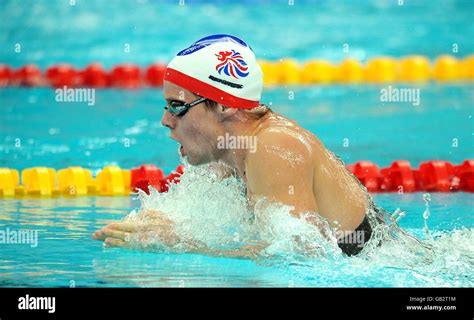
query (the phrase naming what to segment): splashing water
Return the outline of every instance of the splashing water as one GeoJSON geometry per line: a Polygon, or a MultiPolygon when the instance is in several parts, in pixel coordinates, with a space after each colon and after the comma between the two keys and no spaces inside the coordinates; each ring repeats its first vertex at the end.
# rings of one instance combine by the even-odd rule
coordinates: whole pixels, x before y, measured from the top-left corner
{"type": "Polygon", "coordinates": [[[431,235],[429,231],[428,225],[428,221],[430,214],[430,208],[429,203],[431,202],[431,198],[430,194],[426,193],[423,195],[423,199],[425,203],[425,211],[423,212],[424,226],[424,230],[427,237],[432,239],[431,235]]]}
{"type": "MultiPolygon", "coordinates": [[[[141,209],[130,213],[125,220],[147,222],[147,216],[141,213],[151,210],[162,212],[174,223],[173,228],[180,239],[190,239],[214,250],[235,250],[258,241],[266,243],[266,247],[258,254],[257,264],[282,266],[306,279],[321,279],[331,276],[331,282],[336,286],[365,286],[356,279],[372,276],[380,280],[386,278],[388,283],[403,286],[474,286],[472,268],[474,261],[474,230],[465,228],[448,232],[440,232],[430,233],[428,227],[430,194],[423,195],[426,207],[423,214],[426,239],[418,239],[399,227],[397,223],[407,214],[399,208],[392,215],[374,205],[369,195],[370,203],[367,212],[373,230],[372,235],[361,253],[353,257],[346,257],[338,247],[336,238],[328,223],[322,217],[318,218],[318,228],[305,217],[297,218],[290,214],[291,207],[276,203],[271,203],[263,199],[258,201],[253,209],[249,209],[245,193],[245,184],[239,179],[234,177],[222,178],[206,166],[195,167],[187,165],[185,174],[181,176],[181,183],[171,186],[167,193],[159,193],[151,187],[149,195],[140,191],[141,209]],[[352,275],[351,283],[347,283],[347,275],[352,275]]],[[[189,250],[184,241],[173,246],[163,244],[158,236],[149,240],[153,245],[154,250],[163,251],[185,252],[189,250]]]]}

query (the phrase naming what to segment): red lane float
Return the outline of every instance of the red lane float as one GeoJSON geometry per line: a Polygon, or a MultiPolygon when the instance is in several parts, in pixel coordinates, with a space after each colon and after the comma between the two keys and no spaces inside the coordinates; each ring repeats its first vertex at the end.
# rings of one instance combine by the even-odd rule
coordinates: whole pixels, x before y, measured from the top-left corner
{"type": "MultiPolygon", "coordinates": [[[[448,192],[457,191],[474,192],[474,160],[466,160],[461,164],[456,166],[446,161],[436,160],[427,161],[420,164],[419,169],[413,169],[408,160],[397,160],[392,163],[390,167],[380,169],[377,165],[369,161],[360,161],[354,164],[347,165],[347,169],[351,171],[370,192],[396,192],[401,193],[421,191],[440,192],[448,192]]],[[[181,165],[177,167],[175,171],[165,177],[161,170],[152,165],[144,165],[139,168],[132,170],[132,188],[138,188],[148,193],[148,186],[151,185],[160,192],[167,192],[171,183],[179,183],[180,177],[184,172],[184,167],[181,165]]]]}
{"type": "Polygon", "coordinates": [[[388,192],[395,192],[399,191],[408,192],[412,192],[417,190],[416,187],[415,176],[412,168],[409,162],[405,160],[399,160],[392,163],[391,167],[382,169],[381,172],[383,182],[381,186],[381,190],[388,192]]]}
{"type": "Polygon", "coordinates": [[[97,63],[89,64],[85,69],[80,72],[80,86],[83,86],[97,88],[103,88],[109,86],[109,77],[106,71],[101,64],[97,63]]]}
{"type": "Polygon", "coordinates": [[[474,192],[474,160],[465,160],[462,164],[454,167],[455,182],[458,188],[457,190],[470,192],[474,192]]]}
{"type": "Polygon", "coordinates": [[[162,182],[160,186],[159,192],[167,192],[169,189],[170,185],[174,183],[175,184],[180,182],[180,177],[184,172],[184,166],[181,165],[177,167],[175,171],[169,174],[162,182]]]}
{"type": "Polygon", "coordinates": [[[397,192],[402,193],[406,192],[425,191],[442,192],[459,191],[474,192],[474,160],[466,160],[461,164],[456,166],[446,161],[436,160],[428,161],[421,163],[418,169],[413,169],[408,161],[404,160],[397,160],[391,164],[391,166],[380,170],[376,165],[369,161],[362,161],[346,166],[353,173],[370,192],[397,192]]]}
{"type": "Polygon", "coordinates": [[[381,179],[380,172],[378,166],[369,161],[360,161],[351,166],[347,167],[360,181],[366,187],[369,192],[375,192],[380,191],[380,185],[381,179]]]}
{"type": "Polygon", "coordinates": [[[28,64],[14,71],[11,81],[11,85],[24,86],[32,87],[35,86],[41,86],[45,84],[45,81],[42,76],[41,71],[37,66],[32,64],[28,64]]]}
{"type": "Polygon", "coordinates": [[[162,87],[166,66],[158,63],[148,66],[143,72],[139,66],[132,64],[120,64],[112,68],[109,73],[100,63],[92,63],[83,69],[79,70],[68,64],[59,64],[48,67],[44,73],[34,64],[29,64],[21,67],[16,70],[7,65],[0,64],[0,87],[11,86],[23,86],[34,87],[39,86],[66,87],[86,87],[101,88],[114,87],[124,89],[135,89],[144,85],[152,87],[162,87]]]}
{"type": "Polygon", "coordinates": [[[160,191],[162,180],[164,179],[164,175],[162,170],[153,165],[147,164],[131,170],[131,183],[132,191],[137,191],[138,188],[144,191],[149,194],[148,186],[151,186],[160,191]]]}
{"type": "Polygon", "coordinates": [[[416,174],[418,175],[419,186],[421,190],[430,191],[435,191],[446,192],[451,191],[451,183],[454,176],[454,169],[453,165],[448,162],[435,160],[422,163],[419,169],[416,174]]]}
{"type": "Polygon", "coordinates": [[[141,72],[139,67],[135,65],[129,64],[124,64],[113,67],[110,74],[110,82],[111,86],[127,89],[133,89],[138,88],[141,84],[141,72]]]}
{"type": "Polygon", "coordinates": [[[145,75],[145,78],[148,85],[155,87],[159,87],[163,86],[163,82],[166,68],[166,66],[159,64],[153,64],[147,68],[145,75]]]}
{"type": "Polygon", "coordinates": [[[4,87],[9,85],[11,81],[13,74],[13,69],[6,65],[2,65],[4,64],[0,65],[0,87],[4,87]]]}
{"type": "Polygon", "coordinates": [[[171,183],[179,183],[179,178],[184,172],[184,167],[181,165],[177,167],[175,171],[164,177],[163,171],[155,166],[153,165],[147,164],[131,170],[131,185],[132,191],[137,191],[138,188],[149,194],[149,186],[153,187],[160,192],[167,192],[171,183]]]}
{"type": "Polygon", "coordinates": [[[71,65],[65,64],[56,65],[49,67],[46,71],[46,78],[51,86],[58,88],[59,87],[65,87],[63,86],[71,87],[76,85],[78,81],[78,71],[74,69],[71,65]]]}

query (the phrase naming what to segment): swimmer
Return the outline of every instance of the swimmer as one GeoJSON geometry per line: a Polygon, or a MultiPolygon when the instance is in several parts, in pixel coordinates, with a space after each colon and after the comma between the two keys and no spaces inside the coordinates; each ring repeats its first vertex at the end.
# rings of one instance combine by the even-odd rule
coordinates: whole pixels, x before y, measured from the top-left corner
{"type": "MultiPolygon", "coordinates": [[[[249,205],[253,205],[262,198],[294,207],[291,215],[304,217],[317,225],[316,219],[311,219],[311,214],[322,216],[341,237],[337,239],[339,246],[346,255],[354,255],[362,250],[363,245],[344,240],[354,232],[363,233],[364,243],[369,240],[372,230],[366,213],[371,201],[360,182],[347,170],[342,162],[330,152],[316,136],[293,121],[275,112],[260,102],[263,85],[263,76],[252,49],[243,41],[233,36],[220,34],[205,37],[178,53],[167,66],[164,81],[164,97],[167,103],[161,123],[170,130],[170,138],[179,143],[181,156],[186,157],[190,164],[195,165],[218,162],[222,163],[243,180],[246,185],[249,205]]],[[[94,233],[93,238],[105,242],[107,246],[128,247],[127,237],[145,232],[154,232],[165,242],[171,245],[183,240],[173,232],[173,222],[158,212],[147,212],[152,218],[150,224],[143,226],[128,222],[120,222],[109,225],[94,233]]],[[[195,251],[211,255],[237,257],[253,257],[266,246],[260,242],[235,251],[213,251],[191,241],[195,251]]]]}

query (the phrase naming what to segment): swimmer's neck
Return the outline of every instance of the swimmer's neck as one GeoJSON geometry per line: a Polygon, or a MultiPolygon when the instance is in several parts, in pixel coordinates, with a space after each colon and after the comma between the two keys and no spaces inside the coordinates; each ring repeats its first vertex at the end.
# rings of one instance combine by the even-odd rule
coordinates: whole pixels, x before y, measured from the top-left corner
{"type": "MultiPolygon", "coordinates": [[[[240,121],[234,121],[227,123],[222,130],[230,136],[237,137],[256,137],[258,133],[262,128],[261,124],[269,117],[265,116],[259,119],[241,118],[240,121]]],[[[246,148],[244,149],[224,149],[219,160],[231,168],[235,170],[236,174],[246,182],[246,161],[249,154],[253,150],[246,148]]]]}

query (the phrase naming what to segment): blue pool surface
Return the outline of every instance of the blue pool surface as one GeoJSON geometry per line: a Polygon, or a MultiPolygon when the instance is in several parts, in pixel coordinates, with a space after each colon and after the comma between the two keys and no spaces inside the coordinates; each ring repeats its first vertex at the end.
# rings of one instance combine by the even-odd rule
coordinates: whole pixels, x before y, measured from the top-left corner
{"type": "MultiPolygon", "coordinates": [[[[38,230],[38,247],[33,247],[29,244],[16,244],[2,245],[0,272],[0,286],[99,287],[173,286],[178,287],[217,286],[276,286],[283,287],[294,286],[345,287],[359,286],[368,287],[430,286],[473,286],[473,279],[469,269],[456,274],[456,263],[451,262],[459,252],[454,252],[419,271],[416,266],[406,269],[398,267],[388,259],[381,266],[379,262],[368,262],[364,265],[355,267],[348,262],[339,262],[340,271],[335,268],[334,261],[321,259],[312,261],[310,265],[284,265],[225,258],[213,258],[195,254],[148,253],[119,249],[103,248],[102,243],[91,239],[91,234],[100,227],[123,217],[133,208],[137,207],[139,203],[127,197],[89,197],[80,199],[6,200],[1,201],[0,226],[3,230],[7,226],[15,230],[28,229],[38,230]],[[454,264],[443,274],[439,274],[439,263],[454,264]]],[[[474,198],[471,194],[457,193],[453,194],[432,194],[432,204],[429,226],[431,233],[468,229],[472,232],[448,240],[472,253],[474,237],[472,233],[474,198]]],[[[408,195],[382,194],[375,197],[376,202],[392,212],[399,206],[407,211],[407,217],[401,220],[401,226],[412,233],[422,237],[424,203],[420,192],[408,195]]],[[[461,260],[460,264],[470,261],[472,270],[472,255],[468,260],[461,260]]],[[[441,250],[450,250],[441,246],[441,250]]]]}
{"type": "MultiPolygon", "coordinates": [[[[433,58],[441,54],[453,54],[463,57],[474,52],[474,1],[405,1],[402,7],[395,1],[368,1],[354,5],[354,1],[297,1],[290,8],[286,1],[253,5],[248,0],[240,3],[187,1],[185,7],[163,1],[121,1],[119,5],[105,1],[77,1],[74,7],[66,1],[33,1],[20,7],[13,1],[1,1],[0,6],[0,62],[16,67],[32,62],[43,68],[62,61],[80,67],[97,60],[107,67],[123,62],[132,62],[145,66],[155,61],[166,62],[178,51],[203,36],[214,33],[226,33],[238,35],[251,45],[258,57],[273,60],[291,56],[301,62],[316,57],[338,62],[349,55],[363,60],[382,55],[400,56],[417,53],[433,58]],[[22,53],[16,53],[13,49],[16,43],[21,43],[22,53]],[[459,45],[459,53],[451,52],[453,42],[459,45]],[[342,51],[344,42],[350,45],[349,54],[342,51]],[[129,43],[132,50],[127,53],[122,49],[129,43]]],[[[380,287],[419,286],[474,286],[474,196],[470,193],[433,194],[428,228],[435,239],[437,257],[430,263],[396,264],[404,257],[394,253],[393,259],[385,252],[379,258],[362,262],[356,259],[329,260],[321,259],[298,264],[218,258],[194,254],[148,253],[106,248],[90,237],[94,231],[138,208],[141,202],[131,197],[99,197],[40,199],[0,199],[0,229],[30,229],[39,231],[38,247],[32,247],[27,244],[0,244],[0,286],[70,287],[97,286],[360,286],[380,287]]],[[[380,91],[385,85],[291,87],[266,88],[262,100],[276,111],[290,117],[315,134],[348,164],[367,159],[381,166],[388,166],[394,160],[407,159],[415,166],[426,160],[441,159],[457,164],[474,157],[473,85],[468,83],[441,84],[429,83],[415,86],[422,93],[419,107],[407,102],[380,102],[380,91]],[[289,91],[293,91],[295,99],[288,99],[289,91]]],[[[58,169],[78,164],[96,173],[105,165],[116,164],[127,169],[151,162],[169,172],[179,164],[176,144],[168,138],[168,131],[160,125],[164,102],[160,88],[126,91],[111,89],[97,90],[95,106],[84,103],[56,103],[54,90],[49,88],[0,88],[0,166],[19,170],[35,166],[46,166],[58,169]]],[[[400,208],[408,213],[399,223],[410,233],[426,240],[422,215],[425,208],[421,193],[407,194],[375,194],[375,202],[390,212],[400,208]]],[[[397,87],[411,87],[407,83],[397,87]]]]}

